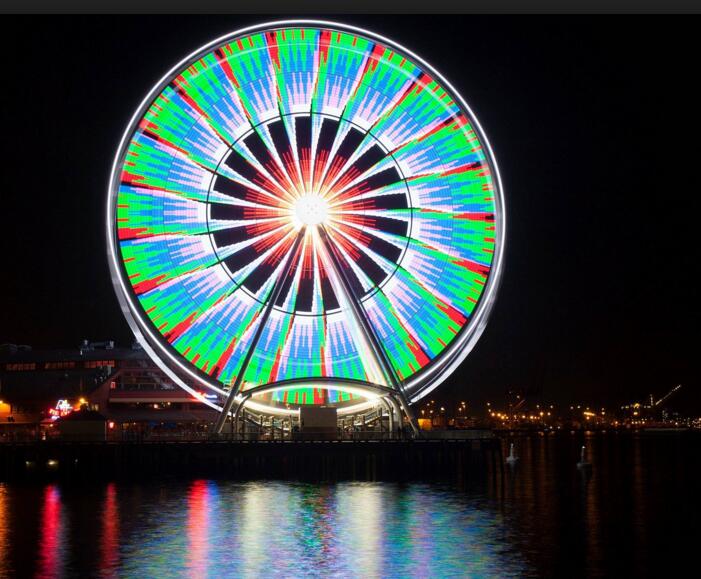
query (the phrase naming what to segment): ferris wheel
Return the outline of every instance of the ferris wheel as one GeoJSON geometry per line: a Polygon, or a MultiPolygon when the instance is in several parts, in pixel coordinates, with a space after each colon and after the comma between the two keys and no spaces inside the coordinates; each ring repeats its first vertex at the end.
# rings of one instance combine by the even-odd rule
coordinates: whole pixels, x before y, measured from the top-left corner
{"type": "Polygon", "coordinates": [[[107,228],[111,275],[127,321],[147,351],[174,381],[223,414],[244,404],[263,412],[278,413],[309,404],[337,406],[339,413],[359,412],[381,398],[405,409],[440,384],[469,353],[485,326],[501,273],[505,223],[503,195],[495,159],[479,123],[461,96],[437,71],[408,50],[376,34],[336,23],[313,21],[279,21],[244,29],[215,40],[176,65],[149,93],[132,118],[117,151],[109,188],[107,228]]]}

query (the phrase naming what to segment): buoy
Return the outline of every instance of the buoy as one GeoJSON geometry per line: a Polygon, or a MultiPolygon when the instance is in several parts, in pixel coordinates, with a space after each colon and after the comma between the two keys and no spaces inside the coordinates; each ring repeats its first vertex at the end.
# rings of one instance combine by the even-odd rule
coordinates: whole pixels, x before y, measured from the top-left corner
{"type": "Polygon", "coordinates": [[[586,460],[586,446],[581,446],[580,460],[577,464],[577,468],[582,469],[588,469],[592,467],[591,463],[586,460]]]}
{"type": "Polygon", "coordinates": [[[507,464],[514,464],[520,459],[515,455],[514,450],[514,445],[512,442],[510,445],[510,450],[509,454],[506,459],[507,464]]]}

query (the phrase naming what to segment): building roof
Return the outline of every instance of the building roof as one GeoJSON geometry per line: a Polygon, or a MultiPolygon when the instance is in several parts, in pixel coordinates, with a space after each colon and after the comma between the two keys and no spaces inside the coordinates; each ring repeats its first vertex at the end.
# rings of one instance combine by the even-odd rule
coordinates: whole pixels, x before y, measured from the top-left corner
{"type": "MultiPolygon", "coordinates": [[[[126,384],[126,388],[110,389],[109,397],[116,402],[197,402],[192,396],[175,385],[154,363],[141,348],[92,347],[87,346],[71,349],[37,350],[5,344],[0,346],[0,397],[14,404],[31,406],[55,404],[57,400],[64,399],[73,400],[93,394],[95,390],[109,381],[113,380],[120,384],[126,384]],[[139,387],[149,385],[154,387],[142,390],[132,389],[132,385],[139,387]],[[162,389],[168,385],[173,389],[162,389]]],[[[188,384],[192,381],[187,378],[183,378],[188,384]]]]}
{"type": "Polygon", "coordinates": [[[69,422],[92,421],[97,421],[104,422],[107,420],[105,416],[98,412],[93,410],[82,409],[82,410],[72,412],[66,416],[61,418],[57,421],[58,423],[69,422]]]}

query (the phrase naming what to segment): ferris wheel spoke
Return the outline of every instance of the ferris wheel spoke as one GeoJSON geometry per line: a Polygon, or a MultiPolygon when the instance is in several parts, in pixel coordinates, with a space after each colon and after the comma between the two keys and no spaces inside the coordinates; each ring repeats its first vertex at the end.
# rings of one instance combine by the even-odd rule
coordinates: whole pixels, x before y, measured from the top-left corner
{"type": "Polygon", "coordinates": [[[279,184],[260,166],[256,160],[247,159],[240,149],[232,148],[229,153],[224,159],[223,163],[236,174],[265,191],[282,199],[293,199],[287,188],[279,184]]]}
{"type": "Polygon", "coordinates": [[[301,254],[298,263],[298,275],[293,293],[294,297],[294,304],[292,304],[294,311],[300,311],[311,312],[314,304],[313,303],[315,279],[315,265],[313,251],[313,244],[310,235],[306,235],[301,250],[301,254]]]}
{"type": "MultiPolygon", "coordinates": [[[[389,186],[369,189],[348,191],[344,195],[335,197],[329,203],[334,215],[345,216],[371,214],[377,216],[387,215],[390,219],[411,208],[407,193],[407,188],[404,182],[397,181],[389,186]]],[[[412,217],[409,212],[407,218],[412,217]]]]}
{"type": "Polygon", "coordinates": [[[217,201],[210,202],[210,220],[230,221],[247,220],[256,221],[264,219],[272,219],[281,218],[289,213],[289,209],[283,206],[247,201],[232,200],[232,203],[221,203],[217,201]]]}
{"type": "Polygon", "coordinates": [[[346,223],[350,226],[355,227],[361,230],[368,230],[378,232],[385,236],[389,236],[405,241],[408,239],[411,216],[408,208],[402,208],[398,209],[389,209],[380,214],[372,210],[352,211],[337,211],[333,214],[337,222],[346,223]]]}
{"type": "Polygon", "coordinates": [[[344,235],[339,234],[338,229],[330,224],[326,231],[330,238],[334,241],[340,264],[343,268],[347,278],[355,293],[361,297],[368,293],[375,286],[382,282],[385,276],[383,273],[356,242],[344,235]]]}
{"type": "MultiPolygon", "coordinates": [[[[248,273],[243,284],[253,295],[257,295],[270,279],[280,263],[293,246],[295,238],[295,231],[289,228],[286,234],[279,239],[267,238],[256,246],[249,246],[241,258],[245,259],[252,255],[253,259],[250,263],[255,262],[255,266],[248,273]]],[[[231,256],[228,261],[233,267],[237,267],[240,262],[238,256],[231,256]]]]}
{"type": "Polygon", "coordinates": [[[296,190],[297,186],[293,180],[287,168],[279,162],[277,151],[270,135],[265,141],[261,135],[261,131],[266,131],[266,127],[261,127],[256,129],[248,136],[243,139],[244,144],[260,165],[260,172],[263,173],[277,186],[278,190],[283,192],[287,195],[296,190]]]}
{"type": "Polygon", "coordinates": [[[288,125],[283,117],[279,120],[269,123],[265,128],[269,134],[273,146],[271,152],[275,157],[279,165],[284,172],[288,181],[292,186],[295,196],[303,193],[303,189],[301,175],[301,171],[299,167],[299,160],[292,145],[288,125]]]}
{"type": "Polygon", "coordinates": [[[369,172],[379,164],[387,159],[388,153],[366,134],[356,150],[352,152],[350,156],[342,168],[328,185],[328,189],[332,191],[340,192],[344,190],[364,175],[369,172]]]}
{"type": "Polygon", "coordinates": [[[321,190],[323,182],[332,158],[335,153],[336,146],[336,140],[340,126],[340,120],[333,118],[326,117],[321,120],[318,132],[315,152],[314,157],[315,159],[314,172],[312,180],[312,188],[315,190],[321,190]]]}
{"type": "Polygon", "coordinates": [[[296,138],[295,117],[291,115],[283,115],[279,121],[273,121],[270,125],[269,130],[279,156],[287,168],[289,174],[296,187],[296,192],[300,194],[304,192],[303,177],[303,173],[300,160],[298,148],[296,144],[296,138]]]}
{"type": "Polygon", "coordinates": [[[289,227],[280,228],[266,232],[254,239],[248,240],[238,245],[222,248],[220,260],[226,265],[229,272],[236,278],[243,276],[244,280],[243,285],[255,295],[261,289],[277,266],[280,260],[280,256],[289,248],[292,242],[291,235],[292,231],[289,227]]]}
{"type": "Polygon", "coordinates": [[[210,191],[209,204],[238,205],[244,207],[259,207],[267,209],[272,208],[280,209],[292,207],[290,200],[282,199],[274,194],[261,189],[249,183],[231,180],[229,176],[217,175],[213,181],[210,191]]]}
{"type": "Polygon", "coordinates": [[[302,190],[307,191],[311,190],[312,179],[311,175],[312,165],[312,127],[311,118],[307,116],[296,116],[294,119],[297,154],[299,161],[302,178],[302,190]]]}
{"type": "Polygon", "coordinates": [[[282,236],[288,228],[288,224],[285,220],[277,219],[265,221],[261,220],[257,221],[245,220],[234,222],[229,222],[226,227],[211,232],[211,235],[220,256],[227,255],[231,246],[235,246],[239,244],[253,244],[258,243],[268,237],[282,236]]]}
{"type": "Polygon", "coordinates": [[[254,231],[254,224],[247,224],[242,232],[240,227],[234,227],[216,232],[212,236],[215,243],[219,259],[223,261],[231,256],[240,250],[251,247],[256,254],[256,259],[265,257],[268,252],[273,250],[275,246],[283,240],[289,231],[289,227],[284,223],[275,227],[257,231],[254,231]]]}
{"type": "MultiPolygon", "coordinates": [[[[397,263],[402,252],[402,248],[395,244],[367,229],[362,229],[349,222],[348,224],[338,228],[345,236],[350,241],[354,242],[355,246],[362,251],[368,250],[373,253],[381,256],[391,262],[397,263]]],[[[405,241],[400,244],[405,244],[405,241]]]]}
{"type": "Polygon", "coordinates": [[[298,247],[293,250],[295,254],[290,256],[291,261],[279,295],[274,305],[280,308],[290,307],[294,308],[295,302],[298,297],[299,278],[302,271],[302,264],[304,257],[305,242],[304,238],[298,247]],[[287,302],[292,302],[289,306],[287,302]]]}
{"type": "Polygon", "coordinates": [[[329,198],[329,203],[333,204],[343,201],[381,189],[385,188],[400,182],[403,180],[401,175],[396,167],[392,166],[372,174],[354,183],[339,184],[338,189],[334,189],[333,193],[329,198]]]}
{"type": "Polygon", "coordinates": [[[313,235],[309,247],[311,265],[313,289],[313,302],[310,310],[313,315],[320,316],[331,310],[338,308],[338,304],[330,287],[324,288],[324,280],[327,276],[322,264],[317,245],[313,242],[313,235]]]}
{"type": "Polygon", "coordinates": [[[358,130],[349,122],[345,119],[324,117],[319,133],[316,155],[320,166],[315,181],[315,187],[321,191],[328,191],[334,178],[342,171],[347,161],[355,150],[355,143],[362,140],[358,130]]]}
{"type": "MultiPolygon", "coordinates": [[[[391,269],[385,269],[383,259],[396,265],[401,254],[401,249],[374,236],[367,235],[354,229],[347,228],[343,229],[337,227],[329,230],[332,238],[336,243],[338,249],[347,265],[346,271],[351,271],[358,280],[358,284],[354,284],[354,289],[360,292],[360,287],[368,284],[363,293],[367,292],[369,288],[379,286],[391,273],[391,269]],[[362,272],[362,276],[358,275],[358,271],[362,272]],[[361,282],[361,277],[365,282],[361,282]]],[[[349,279],[354,279],[349,274],[349,279]]]]}

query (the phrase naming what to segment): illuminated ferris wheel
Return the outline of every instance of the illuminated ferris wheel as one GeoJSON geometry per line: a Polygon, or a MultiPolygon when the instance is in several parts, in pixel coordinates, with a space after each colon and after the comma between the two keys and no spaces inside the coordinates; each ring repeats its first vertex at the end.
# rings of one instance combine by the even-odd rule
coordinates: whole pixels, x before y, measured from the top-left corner
{"type": "Polygon", "coordinates": [[[110,182],[107,223],[112,277],[126,317],[143,346],[170,377],[201,400],[223,412],[218,429],[229,411],[246,405],[263,412],[284,412],[308,404],[334,405],[340,413],[358,412],[382,399],[403,410],[441,383],[468,354],[484,328],[501,272],[504,232],[503,198],[497,168],[485,135],[464,100],[438,72],[406,49],[371,32],[330,22],[282,21],[244,29],[212,42],[178,64],[148,94],[132,119],[117,152],[110,182]],[[203,388],[216,395],[215,401],[201,395],[203,388]]]}

